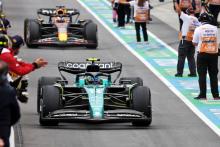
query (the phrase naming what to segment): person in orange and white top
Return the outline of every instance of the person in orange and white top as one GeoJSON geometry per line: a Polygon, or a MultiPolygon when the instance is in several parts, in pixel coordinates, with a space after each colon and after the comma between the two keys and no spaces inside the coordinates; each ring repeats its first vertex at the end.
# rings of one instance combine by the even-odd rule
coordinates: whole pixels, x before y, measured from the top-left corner
{"type": "Polygon", "coordinates": [[[202,15],[201,13],[199,20],[200,20],[202,24],[200,27],[196,28],[194,33],[193,40],[194,45],[197,46],[198,55],[197,56],[197,69],[199,77],[199,84],[200,92],[198,96],[194,98],[196,99],[206,99],[206,82],[207,70],[210,78],[211,91],[214,99],[218,99],[219,101],[218,80],[218,76],[217,78],[218,72],[218,30],[216,26],[210,24],[211,19],[209,15],[207,13],[203,13],[202,15]]]}
{"type": "Polygon", "coordinates": [[[149,18],[148,17],[149,4],[148,1],[144,0],[137,0],[135,1],[130,1],[129,4],[134,7],[134,18],[135,22],[136,36],[137,42],[141,42],[140,29],[142,28],[144,40],[144,43],[145,41],[148,45],[148,38],[147,29],[146,25],[149,18]]]}
{"type": "Polygon", "coordinates": [[[178,58],[177,69],[177,73],[174,75],[177,77],[181,77],[183,76],[183,72],[185,61],[185,60],[187,57],[190,74],[189,72],[188,76],[191,77],[196,77],[196,68],[194,55],[195,53],[195,48],[192,42],[193,35],[195,28],[199,26],[200,24],[198,20],[194,15],[194,11],[193,8],[188,8],[184,14],[183,10],[182,12],[180,8],[176,3],[176,10],[180,16],[180,17],[183,21],[183,25],[181,31],[182,36],[181,37],[178,49],[178,58]]]}
{"type": "Polygon", "coordinates": [[[137,42],[140,42],[141,41],[140,32],[140,28],[142,28],[143,35],[144,39],[144,42],[148,43],[148,38],[147,29],[146,25],[149,18],[148,17],[149,3],[145,0],[139,0],[135,1],[131,1],[130,4],[134,6],[134,14],[135,24],[136,36],[137,42]]]}
{"type": "Polygon", "coordinates": [[[214,22],[213,22],[215,26],[218,26],[218,22],[217,21],[220,10],[220,0],[205,0],[207,1],[209,5],[209,9],[211,13],[214,17],[214,22]]]}

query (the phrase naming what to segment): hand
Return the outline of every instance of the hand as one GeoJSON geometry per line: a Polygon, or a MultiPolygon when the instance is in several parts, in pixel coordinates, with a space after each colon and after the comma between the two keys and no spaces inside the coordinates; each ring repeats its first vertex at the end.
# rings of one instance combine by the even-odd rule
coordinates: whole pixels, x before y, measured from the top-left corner
{"type": "Polygon", "coordinates": [[[26,92],[17,91],[17,99],[22,103],[27,103],[28,101],[28,93],[26,92]]]}
{"type": "Polygon", "coordinates": [[[4,147],[4,142],[0,137],[0,147],[4,147]]]}
{"type": "Polygon", "coordinates": [[[27,91],[28,84],[28,80],[26,79],[25,79],[21,81],[21,84],[20,89],[26,91],[27,91]]]}
{"type": "Polygon", "coordinates": [[[175,5],[175,11],[180,15],[181,14],[181,10],[178,4],[176,2],[175,5]]]}
{"type": "Polygon", "coordinates": [[[36,63],[38,67],[38,68],[43,67],[44,67],[49,63],[47,61],[42,58],[39,58],[35,60],[34,63],[36,63]]]}

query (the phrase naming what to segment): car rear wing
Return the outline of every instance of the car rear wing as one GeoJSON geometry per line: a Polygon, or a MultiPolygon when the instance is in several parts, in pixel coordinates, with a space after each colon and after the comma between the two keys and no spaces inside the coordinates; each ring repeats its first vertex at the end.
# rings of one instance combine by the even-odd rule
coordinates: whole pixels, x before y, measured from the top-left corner
{"type": "Polygon", "coordinates": [[[121,73],[122,69],[122,63],[118,62],[96,62],[92,64],[91,62],[71,62],[65,61],[67,62],[59,62],[58,65],[58,69],[62,77],[65,79],[62,74],[61,72],[63,71],[72,74],[79,74],[87,72],[87,67],[91,65],[95,65],[99,66],[99,70],[98,72],[109,74],[115,73],[118,72],[118,76],[117,74],[116,78],[113,83],[118,79],[121,73]]]}
{"type": "MultiPolygon", "coordinates": [[[[40,15],[48,16],[52,17],[59,16],[59,14],[57,14],[57,11],[59,11],[59,9],[53,8],[40,8],[42,9],[38,9],[37,14],[40,15]]],[[[66,9],[65,7],[64,11],[65,9],[65,13],[62,14],[64,15],[60,14],[61,15],[67,17],[71,17],[75,15],[80,15],[80,12],[76,9],[66,9]]]]}

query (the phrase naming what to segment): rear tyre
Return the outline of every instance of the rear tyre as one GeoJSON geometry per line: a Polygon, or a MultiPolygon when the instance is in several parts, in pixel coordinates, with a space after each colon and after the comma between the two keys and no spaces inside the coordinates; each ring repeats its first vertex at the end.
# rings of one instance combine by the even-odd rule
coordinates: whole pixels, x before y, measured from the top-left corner
{"type": "Polygon", "coordinates": [[[149,126],[151,124],[152,120],[152,116],[151,101],[151,96],[150,89],[148,87],[142,86],[137,86],[139,87],[135,87],[132,92],[132,108],[137,111],[142,112],[143,112],[145,116],[147,116],[148,119],[139,121],[134,121],[131,123],[135,126],[149,126]]]}
{"type": "Polygon", "coordinates": [[[122,84],[126,84],[129,80],[130,82],[130,84],[135,84],[136,82],[137,86],[143,86],[143,80],[139,77],[122,77],[121,79],[120,77],[119,83],[122,84]]]}
{"type": "Polygon", "coordinates": [[[35,41],[39,40],[41,35],[40,32],[40,25],[37,20],[31,19],[25,19],[24,24],[24,36],[27,47],[31,48],[35,48],[39,46],[38,45],[33,43],[33,41],[35,41]]]}
{"type": "Polygon", "coordinates": [[[62,80],[61,79],[60,77],[41,77],[41,79],[40,77],[38,81],[37,96],[37,112],[40,113],[40,102],[43,96],[42,93],[42,89],[44,86],[51,85],[55,84],[58,80],[62,80]]]}
{"type": "Polygon", "coordinates": [[[98,45],[97,29],[97,25],[94,23],[90,21],[85,25],[84,36],[86,40],[87,40],[89,44],[85,46],[88,48],[95,49],[96,49],[98,45]]]}
{"type": "Polygon", "coordinates": [[[58,121],[54,120],[49,120],[43,119],[47,116],[52,112],[59,109],[60,107],[60,102],[61,98],[60,95],[60,91],[58,87],[56,87],[49,85],[51,86],[44,86],[43,89],[42,107],[42,111],[40,113],[40,120],[39,118],[40,125],[45,126],[54,126],[58,125],[58,121]]]}

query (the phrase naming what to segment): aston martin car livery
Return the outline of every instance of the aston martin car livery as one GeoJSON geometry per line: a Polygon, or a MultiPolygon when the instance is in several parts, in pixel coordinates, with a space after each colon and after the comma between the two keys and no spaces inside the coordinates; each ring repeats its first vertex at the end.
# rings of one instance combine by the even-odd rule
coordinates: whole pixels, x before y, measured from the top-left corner
{"type": "Polygon", "coordinates": [[[40,46],[84,46],[88,48],[97,48],[98,44],[97,35],[97,25],[91,20],[79,20],[79,18],[80,12],[76,9],[67,9],[66,7],[62,6],[57,6],[57,7],[53,9],[49,8],[42,8],[37,11],[38,17],[37,19],[25,19],[24,24],[24,36],[26,44],[29,48],[34,48],[40,46]],[[49,17],[49,19],[47,20],[42,18],[44,17],[49,17]]]}
{"type": "Polygon", "coordinates": [[[41,125],[58,125],[59,122],[91,122],[95,123],[112,122],[132,122],[133,125],[138,126],[149,126],[151,123],[152,117],[150,88],[143,86],[142,78],[136,77],[128,77],[120,78],[119,82],[116,82],[120,76],[122,69],[122,64],[119,62],[101,62],[98,59],[92,58],[84,62],[59,62],[58,67],[61,77],[40,77],[38,84],[38,101],[37,106],[41,125]],[[74,77],[72,84],[64,75],[64,73],[68,73],[74,77]]]}

